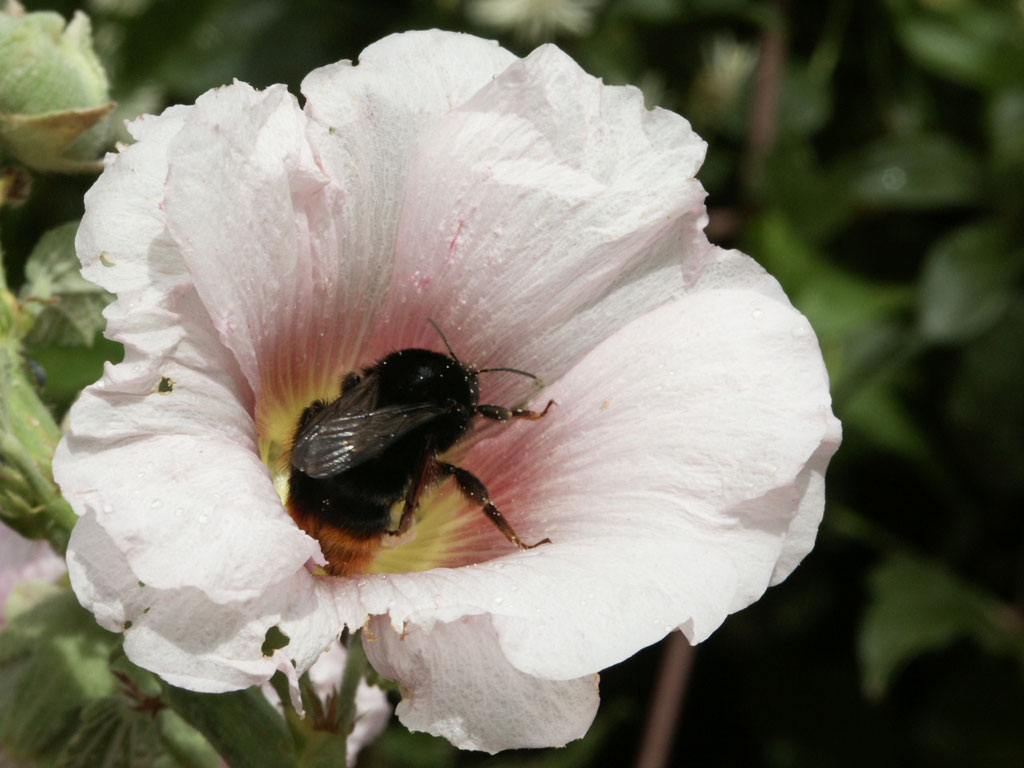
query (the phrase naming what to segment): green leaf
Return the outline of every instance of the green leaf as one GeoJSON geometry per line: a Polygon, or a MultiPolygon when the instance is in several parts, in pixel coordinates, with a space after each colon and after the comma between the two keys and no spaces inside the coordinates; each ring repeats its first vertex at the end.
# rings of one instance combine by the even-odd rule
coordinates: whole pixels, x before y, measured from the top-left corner
{"type": "Polygon", "coordinates": [[[164,684],[164,698],[171,708],[208,740],[232,768],[294,768],[298,766],[294,743],[284,720],[257,688],[222,694],[202,694],[164,684]]]}
{"type": "Polygon", "coordinates": [[[1024,493],[1024,398],[1020,397],[1021,383],[1024,379],[1024,291],[1018,291],[1010,308],[997,325],[965,347],[952,379],[946,407],[947,416],[952,427],[952,448],[963,457],[962,461],[973,476],[973,481],[994,498],[1013,498],[1024,493]]]}
{"type": "MultiPolygon", "coordinates": [[[[849,179],[844,173],[822,168],[815,157],[811,145],[792,141],[779,144],[765,159],[758,189],[759,198],[774,207],[782,209],[792,229],[798,230],[802,238],[813,243],[824,242],[847,226],[854,213],[849,179]]],[[[815,259],[822,260],[819,254],[815,259]]]]}
{"type": "Polygon", "coordinates": [[[1024,91],[1018,83],[990,100],[987,118],[988,131],[992,149],[993,160],[997,168],[1014,167],[1024,165],[1024,96],[1024,91]]]}
{"type": "Polygon", "coordinates": [[[41,366],[46,373],[43,395],[46,400],[61,409],[71,404],[82,389],[98,380],[102,376],[104,363],[108,361],[118,363],[123,357],[124,351],[121,344],[111,341],[98,334],[92,346],[72,346],[52,345],[32,352],[32,359],[41,366]]]}
{"type": "Polygon", "coordinates": [[[794,137],[807,137],[817,132],[825,125],[832,113],[832,97],[830,83],[809,67],[788,63],[783,80],[778,111],[779,129],[782,134],[794,137]]]}
{"type": "Polygon", "coordinates": [[[54,758],[77,729],[81,710],[94,699],[114,694],[117,682],[109,670],[108,657],[119,641],[118,637],[100,628],[91,614],[84,610],[70,590],[64,590],[12,618],[0,633],[0,742],[12,757],[45,760],[54,758]]]}
{"type": "Polygon", "coordinates": [[[1010,2],[1001,6],[976,2],[946,3],[944,10],[930,11],[922,8],[923,3],[889,0],[897,10],[895,21],[897,37],[909,54],[923,67],[940,76],[965,85],[986,88],[1012,84],[1024,77],[1024,38],[1018,12],[1010,2]]]}
{"type": "Polygon", "coordinates": [[[922,273],[919,318],[921,331],[925,338],[934,342],[958,342],[972,338],[996,322],[1008,307],[1014,294],[1016,280],[1024,271],[1024,249],[1015,244],[998,222],[986,222],[962,227],[939,241],[930,250],[922,273]]]}
{"type": "Polygon", "coordinates": [[[878,697],[886,691],[895,677],[910,661],[923,654],[941,649],[960,639],[969,638],[991,652],[1012,654],[1024,663],[1024,637],[1019,622],[1009,608],[979,589],[959,579],[943,565],[905,554],[892,556],[873,570],[870,579],[872,598],[861,624],[857,645],[862,671],[862,682],[868,695],[878,697]]]}
{"type": "Polygon", "coordinates": [[[34,248],[25,266],[26,282],[20,293],[20,299],[35,316],[35,321],[25,341],[27,347],[37,349],[53,345],[90,346],[97,333],[105,327],[102,311],[112,298],[106,291],[84,279],[79,273],[80,264],[74,250],[74,240],[79,222],[68,222],[45,233],[34,248]]]}
{"type": "Polygon", "coordinates": [[[981,162],[971,153],[945,136],[925,134],[885,139],[868,148],[852,170],[851,179],[853,193],[860,204],[871,207],[919,209],[970,204],[977,201],[982,190],[981,162]]]}
{"type": "Polygon", "coordinates": [[[865,381],[855,388],[847,386],[841,408],[836,409],[848,430],[866,435],[879,449],[900,455],[917,462],[927,462],[931,454],[931,446],[926,433],[907,407],[906,400],[895,380],[903,372],[898,369],[886,370],[865,381]]]}
{"type": "Polygon", "coordinates": [[[747,229],[749,251],[771,273],[778,279],[793,301],[795,306],[807,315],[824,345],[845,343],[854,334],[887,318],[894,313],[912,306],[913,292],[899,285],[885,285],[864,279],[856,274],[832,265],[819,248],[809,240],[809,234],[781,210],[768,210],[750,223],[747,229]]]}

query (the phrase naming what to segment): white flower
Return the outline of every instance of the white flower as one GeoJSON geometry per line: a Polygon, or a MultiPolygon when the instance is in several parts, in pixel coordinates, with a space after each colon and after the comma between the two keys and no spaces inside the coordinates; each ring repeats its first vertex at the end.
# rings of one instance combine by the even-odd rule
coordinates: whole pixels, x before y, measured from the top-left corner
{"type": "Polygon", "coordinates": [[[840,439],[816,338],[773,280],[748,257],[707,244],[702,187],[694,178],[706,148],[684,119],[664,110],[647,111],[637,89],[604,86],[550,45],[521,60],[486,40],[434,31],[388,37],[364,51],[357,66],[346,61],[316,70],[303,81],[304,108],[281,86],[259,92],[240,82],[131,125],[137,143],[119,151],[91,191],[77,244],[85,275],[118,295],[107,311],[109,336],[126,344],[126,358],[81,396],[54,462],[55,476],[80,516],[68,553],[72,586],[105,627],[124,631],[127,656],[175,684],[206,692],[231,690],[307,669],[343,627],[359,629],[374,668],[404,688],[398,715],[407,726],[445,736],[461,747],[487,750],[563,744],[585,733],[597,707],[597,673],[679,628],[695,643],[791,572],[812,546],[823,507],[823,473],[840,439]],[[478,366],[511,366],[534,373],[548,385],[541,393],[523,376],[498,372],[481,376],[482,403],[558,402],[542,420],[476,426],[446,459],[474,473],[523,540],[553,543],[518,551],[450,481],[425,493],[412,531],[386,543],[366,574],[327,576],[319,542],[299,529],[286,510],[288,451],[300,414],[315,398],[334,399],[344,374],[372,365],[390,351],[418,346],[445,351],[429,319],[443,329],[460,359],[478,366]],[[275,624],[291,641],[268,658],[259,649],[275,624]]]}

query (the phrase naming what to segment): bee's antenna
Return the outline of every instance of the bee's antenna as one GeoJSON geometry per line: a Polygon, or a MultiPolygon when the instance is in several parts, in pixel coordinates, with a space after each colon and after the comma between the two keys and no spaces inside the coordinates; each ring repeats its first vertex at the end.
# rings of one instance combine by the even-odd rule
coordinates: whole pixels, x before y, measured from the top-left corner
{"type": "Polygon", "coordinates": [[[433,327],[437,331],[453,359],[458,363],[462,365],[445,335],[436,322],[429,318],[428,321],[433,327]]]}
{"type": "Polygon", "coordinates": [[[476,372],[478,373],[493,372],[498,371],[509,372],[525,376],[539,382],[540,381],[539,377],[531,373],[518,369],[507,367],[493,367],[491,368],[481,369],[476,372]]]}

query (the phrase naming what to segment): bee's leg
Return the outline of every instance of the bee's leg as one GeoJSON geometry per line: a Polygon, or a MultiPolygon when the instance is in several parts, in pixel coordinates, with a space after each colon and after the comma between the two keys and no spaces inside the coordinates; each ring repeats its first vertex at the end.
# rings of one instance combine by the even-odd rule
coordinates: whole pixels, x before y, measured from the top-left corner
{"type": "Polygon", "coordinates": [[[441,477],[452,476],[465,497],[479,505],[484,513],[505,537],[513,544],[523,550],[531,549],[542,544],[550,543],[550,539],[546,538],[533,544],[524,543],[495,505],[490,501],[488,491],[482,482],[474,475],[466,470],[444,462],[437,462],[437,474],[441,477]]]}
{"type": "Polygon", "coordinates": [[[521,419],[536,420],[541,418],[548,413],[551,407],[555,404],[555,400],[549,400],[543,411],[539,412],[525,409],[520,409],[516,408],[512,409],[501,406],[484,404],[477,405],[475,409],[476,413],[488,419],[502,422],[514,419],[521,419]]]}
{"type": "Polygon", "coordinates": [[[388,531],[389,535],[398,536],[403,534],[407,531],[411,524],[422,493],[437,477],[437,463],[433,456],[433,448],[432,441],[428,441],[415,469],[412,479],[404,500],[403,509],[398,528],[393,531],[388,531]]]}

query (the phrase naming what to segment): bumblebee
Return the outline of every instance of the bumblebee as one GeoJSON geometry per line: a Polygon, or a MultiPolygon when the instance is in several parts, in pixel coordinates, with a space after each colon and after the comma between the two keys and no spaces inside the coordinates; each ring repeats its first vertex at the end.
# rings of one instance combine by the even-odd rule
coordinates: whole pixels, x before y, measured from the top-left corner
{"type": "Polygon", "coordinates": [[[512,545],[525,550],[550,542],[548,538],[526,545],[490,499],[486,486],[470,472],[438,458],[467,433],[475,416],[501,422],[517,419],[539,420],[550,411],[552,400],[540,412],[479,403],[478,374],[495,371],[505,371],[536,378],[531,374],[511,368],[476,369],[459,361],[440,329],[431,321],[447,347],[448,354],[413,347],[390,353],[371,367],[344,375],[339,398],[329,402],[316,400],[302,412],[295,431],[290,460],[288,510],[302,529],[319,540],[331,575],[348,575],[366,570],[387,535],[402,535],[410,526],[422,492],[450,477],[466,498],[476,504],[512,545]],[[391,530],[392,509],[398,502],[404,502],[397,530],[391,530]]]}

